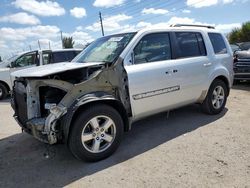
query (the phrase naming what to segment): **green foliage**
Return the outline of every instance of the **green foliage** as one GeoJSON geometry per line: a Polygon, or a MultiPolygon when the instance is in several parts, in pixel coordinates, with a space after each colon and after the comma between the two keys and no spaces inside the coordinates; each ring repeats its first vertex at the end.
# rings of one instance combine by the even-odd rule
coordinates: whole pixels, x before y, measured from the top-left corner
{"type": "Polygon", "coordinates": [[[63,44],[63,48],[73,48],[75,42],[74,42],[72,37],[63,37],[63,42],[62,40],[63,44]]]}
{"type": "Polygon", "coordinates": [[[228,36],[229,40],[229,41],[231,44],[235,43],[246,42],[250,41],[250,22],[247,22],[242,24],[241,28],[235,28],[230,32],[228,36]]]}
{"type": "Polygon", "coordinates": [[[0,62],[2,62],[2,59],[0,55],[0,62]]]}

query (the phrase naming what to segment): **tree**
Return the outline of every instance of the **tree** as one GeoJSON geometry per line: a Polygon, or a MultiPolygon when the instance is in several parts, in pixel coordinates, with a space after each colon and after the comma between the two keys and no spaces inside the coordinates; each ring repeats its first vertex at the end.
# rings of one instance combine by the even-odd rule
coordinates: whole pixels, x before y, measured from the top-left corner
{"type": "Polygon", "coordinates": [[[2,59],[0,55],[0,62],[2,62],[2,59]]]}
{"type": "Polygon", "coordinates": [[[63,37],[62,41],[63,45],[63,48],[73,48],[75,42],[74,42],[72,37],[63,37]]]}
{"type": "Polygon", "coordinates": [[[247,22],[242,24],[241,28],[235,28],[230,32],[228,36],[230,44],[231,43],[235,43],[246,42],[250,41],[250,22],[247,22]]]}

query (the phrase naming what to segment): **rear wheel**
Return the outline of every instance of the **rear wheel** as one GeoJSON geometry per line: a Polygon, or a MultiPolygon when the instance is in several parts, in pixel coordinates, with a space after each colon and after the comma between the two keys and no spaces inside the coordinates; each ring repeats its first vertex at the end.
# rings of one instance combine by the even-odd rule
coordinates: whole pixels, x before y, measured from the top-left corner
{"type": "Polygon", "coordinates": [[[73,125],[69,138],[69,147],[74,156],[81,160],[90,161],[96,161],[101,160],[111,155],[118,147],[121,141],[123,133],[123,123],[122,119],[120,115],[116,110],[111,107],[107,105],[95,105],[84,111],[79,115],[73,125]]]}
{"type": "Polygon", "coordinates": [[[8,90],[4,84],[0,83],[0,100],[4,99],[4,97],[5,99],[8,93],[8,90]]]}
{"type": "Polygon", "coordinates": [[[202,109],[205,113],[212,114],[219,114],[224,108],[227,100],[228,92],[225,82],[221,80],[217,79],[215,80],[214,80],[210,87],[206,97],[202,104],[202,109]]]}

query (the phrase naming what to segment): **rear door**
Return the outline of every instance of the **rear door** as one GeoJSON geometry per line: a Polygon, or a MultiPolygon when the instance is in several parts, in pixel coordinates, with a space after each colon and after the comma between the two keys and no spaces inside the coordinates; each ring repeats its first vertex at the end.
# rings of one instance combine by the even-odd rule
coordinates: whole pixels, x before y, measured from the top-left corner
{"type": "Polygon", "coordinates": [[[212,70],[212,64],[211,60],[207,54],[208,54],[204,40],[204,36],[200,32],[180,31],[174,33],[174,38],[176,49],[176,59],[175,61],[176,69],[178,69],[179,75],[179,79],[182,79],[181,84],[182,82],[182,92],[183,90],[182,96],[183,100],[187,103],[196,102],[201,96],[201,95],[206,93],[207,86],[210,70],[212,70]]]}

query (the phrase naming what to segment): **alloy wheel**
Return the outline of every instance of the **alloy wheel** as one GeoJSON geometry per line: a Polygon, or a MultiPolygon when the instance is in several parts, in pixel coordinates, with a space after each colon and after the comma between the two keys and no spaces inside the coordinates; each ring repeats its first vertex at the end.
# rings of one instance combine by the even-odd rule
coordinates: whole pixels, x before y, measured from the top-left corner
{"type": "Polygon", "coordinates": [[[82,143],[85,149],[93,153],[98,153],[102,152],[106,150],[111,146],[113,141],[114,141],[116,134],[116,127],[114,122],[110,117],[104,116],[96,116],[86,123],[82,131],[81,138],[82,143]]]}
{"type": "Polygon", "coordinates": [[[215,87],[215,88],[212,95],[212,103],[214,108],[217,109],[221,108],[224,102],[225,98],[225,92],[222,86],[219,86],[215,87]]]}

